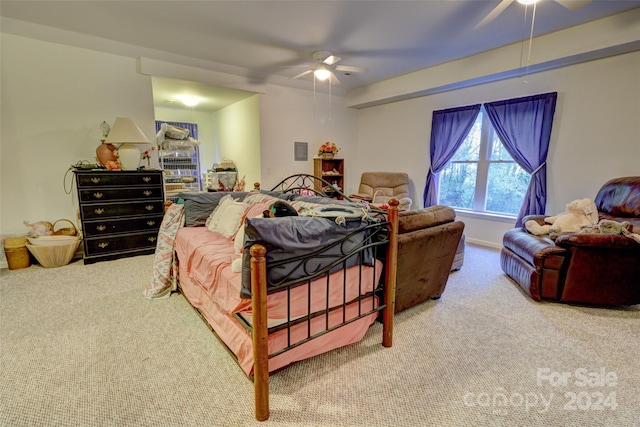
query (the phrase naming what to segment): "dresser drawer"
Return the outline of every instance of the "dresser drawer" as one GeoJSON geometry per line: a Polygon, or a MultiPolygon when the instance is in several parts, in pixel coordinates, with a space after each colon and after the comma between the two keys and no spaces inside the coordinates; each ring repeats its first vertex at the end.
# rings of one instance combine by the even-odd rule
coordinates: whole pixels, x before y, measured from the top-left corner
{"type": "Polygon", "coordinates": [[[160,200],[155,201],[139,202],[126,202],[118,204],[99,203],[88,205],[81,205],[81,213],[83,221],[104,218],[108,218],[128,216],[138,216],[154,214],[163,214],[164,210],[164,202],[160,200]]]}
{"type": "Polygon", "coordinates": [[[153,232],[148,232],[132,234],[124,236],[97,237],[93,238],[84,238],[84,244],[85,256],[94,256],[126,251],[131,250],[136,250],[146,248],[156,248],[158,231],[153,232]]]}
{"type": "Polygon", "coordinates": [[[89,203],[94,202],[122,201],[125,200],[163,200],[163,194],[162,187],[130,187],[128,188],[108,189],[104,188],[86,189],[79,190],[80,201],[89,203]]]}
{"type": "Polygon", "coordinates": [[[162,186],[162,173],[155,171],[150,173],[138,172],[130,172],[132,173],[122,172],[83,172],[77,173],[77,184],[78,188],[113,186],[150,186],[157,185],[162,186]]]}
{"type": "Polygon", "coordinates": [[[128,233],[140,231],[157,231],[162,223],[163,215],[150,216],[125,219],[110,219],[86,221],[82,224],[84,228],[83,233],[85,237],[90,237],[114,234],[128,233]]]}

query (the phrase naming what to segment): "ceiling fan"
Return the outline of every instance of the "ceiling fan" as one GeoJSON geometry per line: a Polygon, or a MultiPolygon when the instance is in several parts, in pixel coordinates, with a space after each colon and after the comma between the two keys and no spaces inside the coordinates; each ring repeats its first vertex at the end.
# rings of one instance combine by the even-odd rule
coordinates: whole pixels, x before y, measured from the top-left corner
{"type": "Polygon", "coordinates": [[[366,72],[367,68],[353,66],[341,65],[336,65],[342,58],[335,56],[330,51],[317,51],[312,54],[313,63],[308,68],[308,69],[290,78],[291,79],[296,79],[312,73],[316,79],[323,81],[329,79],[332,84],[339,84],[340,82],[335,73],[335,71],[342,71],[346,73],[359,72],[366,72]]]}
{"type": "MultiPolygon", "coordinates": [[[[514,0],[502,0],[497,6],[474,27],[475,30],[486,25],[491,22],[499,16],[514,0]]],[[[559,4],[568,9],[574,11],[579,9],[585,6],[591,2],[591,0],[554,0],[559,4]]],[[[536,3],[540,0],[517,0],[519,3],[527,5],[536,3]]]]}

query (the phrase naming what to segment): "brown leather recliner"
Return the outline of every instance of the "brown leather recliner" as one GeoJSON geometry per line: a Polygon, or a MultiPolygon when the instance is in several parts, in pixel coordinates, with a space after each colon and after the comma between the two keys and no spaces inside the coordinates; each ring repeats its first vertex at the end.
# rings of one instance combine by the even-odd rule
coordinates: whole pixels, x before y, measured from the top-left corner
{"type": "Polygon", "coordinates": [[[398,253],[397,269],[395,312],[399,312],[428,300],[439,298],[443,293],[458,250],[459,251],[461,239],[464,228],[464,222],[456,221],[454,209],[446,206],[437,205],[426,208],[399,213],[398,253]]]}
{"type": "MultiPolygon", "coordinates": [[[[617,306],[640,304],[640,244],[630,237],[621,235],[584,233],[566,234],[558,236],[555,242],[548,237],[531,235],[524,227],[509,230],[504,234],[501,255],[501,266],[504,272],[535,300],[550,300],[574,303],[617,306]]],[[[604,184],[594,200],[601,220],[628,221],[633,227],[630,231],[640,234],[640,176],[613,179],[604,184]]],[[[523,223],[531,219],[542,223],[544,215],[533,215],[524,218],[523,223]]]]}

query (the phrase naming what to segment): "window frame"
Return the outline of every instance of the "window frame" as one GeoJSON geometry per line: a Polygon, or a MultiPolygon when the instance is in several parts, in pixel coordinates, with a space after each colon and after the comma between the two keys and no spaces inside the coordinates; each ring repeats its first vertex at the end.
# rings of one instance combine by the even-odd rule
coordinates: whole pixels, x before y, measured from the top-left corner
{"type": "MultiPolygon", "coordinates": [[[[476,164],[476,176],[473,199],[471,208],[451,206],[457,211],[468,213],[472,217],[480,217],[503,218],[510,221],[517,217],[518,213],[513,213],[499,212],[486,210],[486,204],[488,192],[489,178],[489,169],[492,164],[514,164],[518,166],[516,161],[512,158],[508,160],[501,159],[492,161],[491,156],[493,147],[496,142],[504,146],[492,125],[484,106],[482,106],[476,120],[481,119],[480,138],[480,142],[478,154],[478,160],[450,160],[447,164],[446,168],[455,163],[460,164],[476,164]]],[[[471,135],[471,132],[465,139],[471,135]]],[[[440,193],[438,197],[440,200],[440,193]]]]}

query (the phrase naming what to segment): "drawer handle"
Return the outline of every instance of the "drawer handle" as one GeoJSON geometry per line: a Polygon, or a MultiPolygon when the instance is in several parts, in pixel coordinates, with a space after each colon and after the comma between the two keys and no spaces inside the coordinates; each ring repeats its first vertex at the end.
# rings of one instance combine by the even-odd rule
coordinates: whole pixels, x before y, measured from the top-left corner
{"type": "Polygon", "coordinates": [[[102,249],[104,249],[109,246],[109,242],[101,242],[100,244],[99,242],[97,246],[101,248],[102,249]]]}
{"type": "Polygon", "coordinates": [[[152,195],[154,193],[151,191],[147,190],[143,192],[144,195],[148,197],[152,195]]]}
{"type": "Polygon", "coordinates": [[[105,210],[103,209],[105,208],[96,208],[94,211],[95,213],[99,215],[103,214],[105,210]]]}
{"type": "Polygon", "coordinates": [[[154,206],[152,205],[149,205],[145,206],[145,208],[147,211],[151,211],[154,210],[154,206]]]}
{"type": "Polygon", "coordinates": [[[99,231],[104,231],[106,230],[106,226],[104,225],[99,225],[95,228],[99,231]]]}
{"type": "Polygon", "coordinates": [[[152,237],[154,236],[150,237],[149,236],[148,241],[153,243],[154,242],[156,241],[156,237],[152,237]]]}
{"type": "Polygon", "coordinates": [[[147,221],[147,225],[150,226],[154,226],[156,222],[152,220],[148,220],[150,221],[147,221]]]}
{"type": "Polygon", "coordinates": [[[99,177],[92,177],[91,180],[92,183],[97,184],[102,181],[101,180],[99,177]]]}
{"type": "Polygon", "coordinates": [[[143,177],[143,180],[147,183],[149,183],[150,182],[152,178],[150,177],[143,177]]]}
{"type": "Polygon", "coordinates": [[[103,193],[97,192],[99,193],[94,193],[94,198],[99,199],[103,198],[104,197],[103,193]]]}

